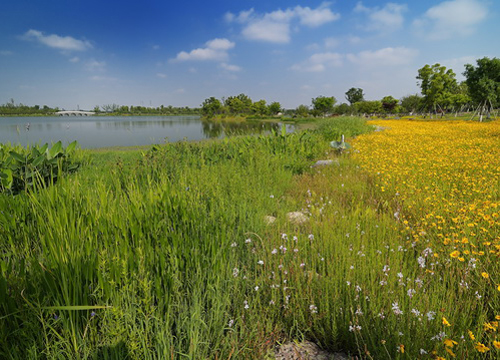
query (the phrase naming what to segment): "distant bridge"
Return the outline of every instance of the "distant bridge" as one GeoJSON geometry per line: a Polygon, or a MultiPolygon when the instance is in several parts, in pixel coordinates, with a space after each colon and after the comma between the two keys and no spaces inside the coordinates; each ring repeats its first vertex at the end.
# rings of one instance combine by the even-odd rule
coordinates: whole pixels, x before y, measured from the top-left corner
{"type": "Polygon", "coordinates": [[[74,110],[72,111],[59,111],[55,113],[59,116],[90,116],[95,115],[95,112],[85,111],[74,110]]]}

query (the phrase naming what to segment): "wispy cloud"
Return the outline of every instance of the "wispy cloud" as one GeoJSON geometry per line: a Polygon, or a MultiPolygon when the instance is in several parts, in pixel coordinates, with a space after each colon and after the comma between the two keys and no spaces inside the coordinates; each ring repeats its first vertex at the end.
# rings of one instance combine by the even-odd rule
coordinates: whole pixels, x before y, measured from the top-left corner
{"type": "Polygon", "coordinates": [[[8,50],[1,50],[0,53],[1,56],[9,56],[15,54],[12,51],[8,50]]]}
{"type": "Polygon", "coordinates": [[[318,7],[314,9],[307,7],[297,6],[293,8],[282,9],[267,13],[258,13],[253,9],[242,11],[237,15],[230,13],[226,13],[225,18],[229,23],[240,23],[243,27],[242,34],[246,39],[270,42],[275,43],[286,43],[290,42],[291,36],[291,26],[293,21],[299,22],[297,26],[301,25],[309,27],[318,27],[322,25],[340,19],[340,14],[332,12],[329,7],[330,3],[324,2],[318,7]]]}
{"type": "Polygon", "coordinates": [[[156,75],[158,78],[162,78],[163,79],[167,78],[167,75],[163,73],[157,73],[156,75]]]}
{"type": "Polygon", "coordinates": [[[238,67],[240,66],[225,63],[221,63],[220,66],[223,69],[230,72],[237,72],[241,71],[241,67],[238,67]]]}
{"type": "Polygon", "coordinates": [[[183,52],[178,53],[176,57],[173,61],[225,61],[228,57],[228,51],[234,47],[235,43],[227,39],[223,38],[217,38],[206,42],[205,47],[201,48],[194,49],[189,52],[181,51],[183,52]]]}
{"type": "Polygon", "coordinates": [[[388,47],[373,51],[362,51],[356,54],[347,54],[345,58],[354,63],[366,67],[375,67],[394,66],[410,64],[418,54],[418,50],[405,47],[388,47]]]}
{"type": "Polygon", "coordinates": [[[92,48],[92,44],[87,40],[79,40],[74,38],[70,36],[60,36],[55,34],[45,35],[40,31],[31,29],[23,35],[23,39],[29,40],[33,40],[48,47],[60,50],[69,51],[84,51],[92,48]]]}
{"type": "Polygon", "coordinates": [[[80,61],[79,57],[75,57],[77,56],[74,57],[68,60],[71,62],[74,63],[78,63],[80,61]]]}
{"type": "Polygon", "coordinates": [[[105,72],[106,68],[106,62],[104,61],[98,61],[94,59],[91,59],[85,63],[85,67],[87,71],[94,72],[105,72]]]}
{"type": "Polygon", "coordinates": [[[437,5],[430,8],[426,11],[424,15],[414,21],[413,24],[418,33],[432,40],[443,40],[448,39],[454,36],[461,36],[473,34],[477,25],[487,18],[488,8],[485,2],[476,0],[453,0],[442,2],[437,5]]]}
{"type": "Polygon", "coordinates": [[[364,28],[369,31],[390,32],[401,28],[404,22],[404,18],[403,13],[407,11],[408,9],[406,4],[387,3],[383,8],[375,7],[371,8],[364,6],[362,2],[358,2],[354,10],[356,13],[364,13],[369,18],[364,28]]]}
{"type": "Polygon", "coordinates": [[[302,63],[293,65],[290,70],[300,71],[311,72],[322,72],[329,68],[342,66],[344,57],[342,54],[329,52],[323,53],[317,53],[310,56],[307,60],[302,63]]]}

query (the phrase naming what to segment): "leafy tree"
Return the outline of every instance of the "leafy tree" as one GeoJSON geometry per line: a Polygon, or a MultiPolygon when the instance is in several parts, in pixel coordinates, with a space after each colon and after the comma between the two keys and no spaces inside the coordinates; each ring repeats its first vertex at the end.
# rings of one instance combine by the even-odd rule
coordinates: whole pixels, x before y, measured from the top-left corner
{"type": "Polygon", "coordinates": [[[345,94],[346,100],[348,100],[351,105],[352,105],[357,102],[362,101],[364,100],[364,96],[363,91],[361,88],[350,88],[345,94]]]}
{"type": "Polygon", "coordinates": [[[399,101],[393,97],[391,96],[385,96],[381,101],[382,107],[385,113],[392,113],[398,104],[399,101]]]}
{"type": "Polygon", "coordinates": [[[254,102],[252,106],[252,112],[259,115],[264,115],[268,114],[268,108],[265,100],[260,100],[255,102],[254,102]]]}
{"type": "Polygon", "coordinates": [[[204,100],[201,111],[204,116],[209,117],[216,116],[214,115],[219,114],[222,108],[222,104],[219,100],[214,97],[210,97],[210,98],[204,100]]]}
{"type": "Polygon", "coordinates": [[[424,98],[423,103],[427,110],[432,110],[439,106],[443,108],[449,107],[451,104],[451,95],[456,91],[457,83],[455,77],[455,73],[450,69],[447,70],[446,67],[437,63],[431,66],[427,64],[425,66],[418,70],[418,76],[416,77],[420,82],[421,91],[424,98]]]}
{"type": "Polygon", "coordinates": [[[349,105],[345,103],[342,103],[334,107],[333,113],[336,115],[344,115],[352,112],[352,106],[349,105]]]}
{"type": "Polygon", "coordinates": [[[295,113],[297,117],[307,117],[309,114],[309,107],[305,105],[300,105],[296,108],[295,113]]]}
{"type": "Polygon", "coordinates": [[[324,117],[327,113],[331,113],[333,111],[333,107],[336,102],[336,100],[333,96],[331,97],[318,96],[318,97],[312,99],[312,102],[313,110],[319,114],[323,115],[324,117]]]}
{"type": "Polygon", "coordinates": [[[500,59],[498,58],[489,59],[488,57],[484,57],[484,58],[476,60],[477,65],[475,66],[469,64],[465,65],[465,71],[463,74],[466,78],[466,83],[469,90],[470,97],[476,105],[485,104],[488,109],[492,106],[495,108],[500,106],[500,59]]]}
{"type": "Polygon", "coordinates": [[[278,102],[273,102],[268,106],[268,110],[271,115],[275,115],[281,112],[282,110],[281,104],[278,102]]]}
{"type": "Polygon", "coordinates": [[[407,113],[414,113],[418,111],[421,108],[423,99],[420,95],[416,94],[412,94],[414,95],[407,95],[400,99],[400,103],[403,111],[407,113]]]}
{"type": "Polygon", "coordinates": [[[382,105],[381,101],[362,101],[355,103],[353,106],[357,113],[362,114],[373,114],[382,112],[382,105]]]}
{"type": "Polygon", "coordinates": [[[241,114],[250,113],[252,108],[252,102],[251,98],[244,94],[240,94],[236,96],[230,96],[224,101],[224,105],[229,109],[227,110],[232,114],[241,114]]]}

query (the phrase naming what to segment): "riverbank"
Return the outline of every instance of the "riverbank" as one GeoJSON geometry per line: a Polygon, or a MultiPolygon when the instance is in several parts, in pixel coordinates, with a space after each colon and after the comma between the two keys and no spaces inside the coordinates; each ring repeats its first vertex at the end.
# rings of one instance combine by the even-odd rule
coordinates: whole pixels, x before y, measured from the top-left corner
{"type": "Polygon", "coordinates": [[[480,151],[470,152],[468,156],[484,156],[471,162],[471,173],[484,172],[478,179],[498,179],[496,132],[495,124],[442,123],[434,130],[433,123],[393,122],[386,131],[359,136],[374,129],[359,118],[322,119],[316,130],[291,133],[279,132],[264,136],[242,136],[213,141],[171,143],[143,149],[112,151],[87,150],[91,159],[72,175],[61,178],[55,186],[14,197],[0,195],[0,235],[6,240],[1,243],[0,292],[0,357],[16,359],[54,358],[114,358],[273,359],[281,342],[306,340],[331,353],[339,352],[363,358],[417,358],[425,353],[447,356],[446,338],[460,344],[451,349],[457,357],[480,358],[477,342],[494,351],[496,333],[484,324],[495,329],[495,312],[500,306],[495,276],[499,269],[493,252],[498,242],[498,188],[489,183],[475,188],[458,175],[469,172],[461,160],[469,137],[452,135],[469,133],[480,151]],[[450,208],[437,206],[439,197],[453,187],[471,190],[459,195],[475,203],[477,189],[481,199],[489,199],[471,222],[452,222],[456,215],[450,208]],[[345,134],[354,151],[337,152],[328,143],[345,134]],[[446,244],[438,226],[458,232],[446,244]],[[435,148],[436,138],[443,134],[450,140],[435,148]],[[290,221],[289,213],[302,213],[301,222],[290,221]],[[430,168],[442,175],[437,183],[428,174],[430,168]],[[442,217],[426,218],[436,208],[442,217]],[[450,156],[455,156],[454,167],[447,167],[450,156]]]}

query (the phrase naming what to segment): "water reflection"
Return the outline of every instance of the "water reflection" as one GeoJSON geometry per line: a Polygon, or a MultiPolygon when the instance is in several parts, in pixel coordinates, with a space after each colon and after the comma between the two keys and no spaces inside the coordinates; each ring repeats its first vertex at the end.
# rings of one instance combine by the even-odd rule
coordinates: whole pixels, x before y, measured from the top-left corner
{"type": "Polygon", "coordinates": [[[207,138],[220,138],[226,136],[231,136],[255,134],[262,134],[271,132],[272,130],[277,131],[280,129],[280,124],[268,122],[264,123],[254,122],[229,122],[217,121],[203,120],[202,123],[203,132],[207,138]]]}
{"type": "MultiPolygon", "coordinates": [[[[131,116],[129,117],[11,117],[0,118],[0,143],[10,143],[24,145],[38,143],[49,143],[61,140],[66,145],[76,139],[82,148],[92,148],[116,146],[131,146],[163,143],[167,140],[171,142],[183,140],[200,140],[210,138],[221,138],[229,136],[252,134],[264,134],[273,130],[278,132],[281,125],[277,123],[264,122],[237,122],[203,121],[197,116],[165,116],[145,117],[131,116]]],[[[293,126],[287,126],[287,131],[293,131],[293,126]]]]}

